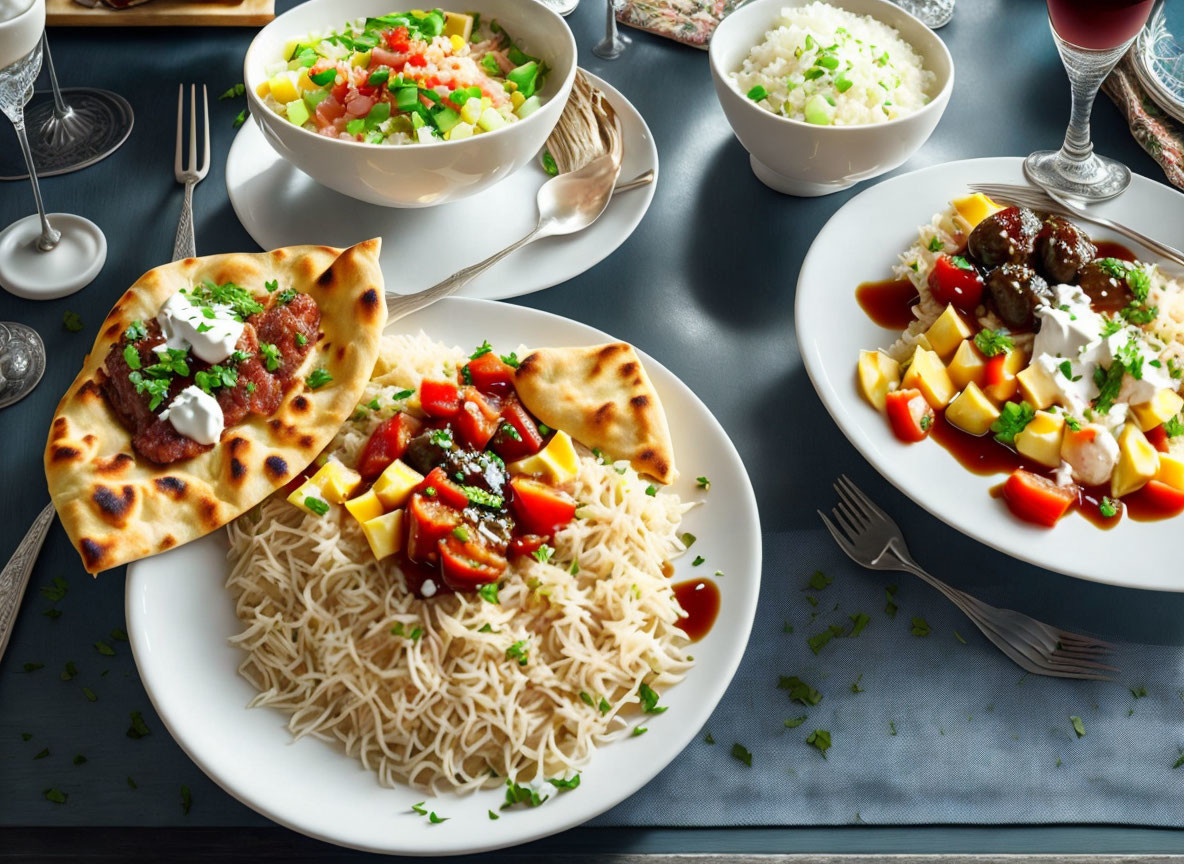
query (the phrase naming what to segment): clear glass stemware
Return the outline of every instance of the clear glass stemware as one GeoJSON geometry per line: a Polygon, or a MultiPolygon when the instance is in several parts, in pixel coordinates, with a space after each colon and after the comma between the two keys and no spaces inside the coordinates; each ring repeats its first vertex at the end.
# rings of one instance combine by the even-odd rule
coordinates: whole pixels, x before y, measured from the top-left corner
{"type": "Polygon", "coordinates": [[[1126,52],[1147,20],[1153,0],[1048,0],[1050,23],[1054,40],[1071,84],[1071,115],[1063,145],[1058,151],[1035,151],[1025,160],[1024,171],[1029,180],[1052,192],[1085,202],[1104,201],[1121,194],[1131,183],[1131,172],[1124,164],[1095,154],[1090,134],[1090,119],[1095,98],[1102,82],[1126,52]]]}
{"type": "Polygon", "coordinates": [[[592,48],[592,52],[598,57],[605,60],[614,60],[621,56],[629,41],[623,37],[619,31],[616,14],[623,5],[623,0],[606,0],[606,34],[602,41],[592,48]]]}

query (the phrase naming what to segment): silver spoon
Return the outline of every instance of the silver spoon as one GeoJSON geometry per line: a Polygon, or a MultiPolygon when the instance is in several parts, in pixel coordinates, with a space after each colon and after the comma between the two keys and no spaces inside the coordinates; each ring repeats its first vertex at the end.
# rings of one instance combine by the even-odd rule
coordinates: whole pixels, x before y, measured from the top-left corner
{"type": "Polygon", "coordinates": [[[512,252],[540,238],[575,233],[593,224],[606,207],[614,192],[615,182],[620,170],[619,160],[607,154],[593,160],[581,169],[551,178],[540,187],[537,197],[539,219],[534,229],[520,240],[480,262],[461,270],[434,286],[409,295],[387,293],[388,324],[451,295],[512,252]]]}
{"type": "Polygon", "coordinates": [[[0,410],[19,401],[34,389],[41,379],[46,367],[45,348],[40,336],[36,331],[26,325],[14,322],[0,322],[0,410]]]}

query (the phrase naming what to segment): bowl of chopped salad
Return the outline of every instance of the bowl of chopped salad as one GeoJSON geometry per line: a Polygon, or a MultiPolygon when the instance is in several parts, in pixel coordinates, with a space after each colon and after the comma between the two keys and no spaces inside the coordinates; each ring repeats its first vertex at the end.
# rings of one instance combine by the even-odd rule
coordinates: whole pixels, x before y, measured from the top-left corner
{"type": "Polygon", "coordinates": [[[269,144],[282,156],[323,185],[359,200],[390,207],[430,207],[474,195],[519,169],[536,156],[559,119],[577,71],[575,40],[563,19],[540,4],[524,4],[519,0],[465,0],[465,11],[439,9],[392,11],[387,0],[311,0],[280,16],[260,31],[247,51],[243,74],[252,114],[269,144]]]}

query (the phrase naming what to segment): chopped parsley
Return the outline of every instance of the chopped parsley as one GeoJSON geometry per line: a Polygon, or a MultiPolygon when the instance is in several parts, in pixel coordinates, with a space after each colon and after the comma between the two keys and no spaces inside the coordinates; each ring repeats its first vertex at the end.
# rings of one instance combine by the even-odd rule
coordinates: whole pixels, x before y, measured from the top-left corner
{"type": "Polygon", "coordinates": [[[935,235],[930,240],[927,247],[930,252],[939,252],[944,248],[944,244],[940,238],[935,235]]]}
{"type": "Polygon", "coordinates": [[[501,428],[501,433],[506,437],[514,441],[521,441],[522,439],[520,433],[510,423],[504,423],[501,428]]]}
{"type": "Polygon", "coordinates": [[[580,784],[580,774],[578,773],[569,779],[555,778],[546,781],[561,791],[572,790],[578,788],[580,784]]]}
{"type": "Polygon", "coordinates": [[[808,719],[807,715],[801,715],[797,717],[785,719],[783,722],[784,727],[788,729],[796,728],[801,725],[808,719]]]}
{"type": "Polygon", "coordinates": [[[513,368],[517,369],[520,365],[520,361],[515,352],[512,352],[507,355],[500,355],[500,360],[513,368]]]}
{"type": "Polygon", "coordinates": [[[498,820],[500,817],[492,810],[488,810],[488,818],[491,820],[498,820]]]}
{"type": "Polygon", "coordinates": [[[322,367],[314,370],[306,377],[306,383],[310,389],[315,390],[327,384],[333,380],[332,375],[322,367]]]}
{"type": "Polygon", "coordinates": [[[715,745],[715,740],[709,730],[704,737],[704,743],[711,745],[715,745]]]}
{"type": "Polygon", "coordinates": [[[655,497],[658,491],[656,486],[650,483],[645,490],[645,494],[651,497],[655,497]]]}
{"type": "Polygon", "coordinates": [[[298,292],[289,288],[281,292],[274,301],[275,305],[286,305],[292,302],[296,297],[298,292]]]}
{"type": "Polygon", "coordinates": [[[81,754],[77,754],[73,759],[73,764],[77,766],[84,764],[88,761],[86,757],[81,754]]]}
{"type": "Polygon", "coordinates": [[[306,345],[308,341],[307,337],[301,333],[295,333],[295,342],[297,346],[302,347],[306,345]]]}
{"type": "Polygon", "coordinates": [[[837,625],[830,625],[827,629],[807,639],[807,644],[816,656],[822,648],[834,638],[844,634],[843,628],[837,625]]]}
{"type": "Polygon", "coordinates": [[[205,370],[199,371],[194,374],[194,383],[209,395],[213,390],[220,387],[229,389],[234,387],[238,380],[238,374],[236,369],[219,365],[214,365],[205,370]]]}
{"type": "Polygon", "coordinates": [[[697,541],[697,536],[689,532],[684,532],[679,538],[687,550],[697,541]]]}
{"type": "Polygon", "coordinates": [[[68,661],[65,665],[64,670],[59,676],[61,680],[66,681],[72,680],[78,673],[77,667],[73,661],[68,661]]]}
{"type": "Polygon", "coordinates": [[[954,630],[953,633],[958,642],[964,645],[968,644],[965,638],[961,636],[961,634],[956,630],[954,630]]]}
{"type": "Polygon", "coordinates": [[[1007,353],[1013,350],[1014,344],[1006,330],[999,330],[983,329],[974,336],[974,344],[987,358],[1007,353]]]}
{"type": "Polygon", "coordinates": [[[60,576],[55,576],[50,584],[40,587],[39,592],[43,597],[55,603],[61,601],[68,592],[68,582],[60,576]]]}
{"type": "Polygon", "coordinates": [[[552,557],[554,553],[554,548],[545,543],[539,546],[532,554],[535,559],[541,563],[547,563],[552,557]]]}
{"type": "Polygon", "coordinates": [[[279,287],[278,280],[265,281],[264,286],[268,293],[274,293],[279,287]]]}
{"type": "Polygon", "coordinates": [[[124,338],[133,342],[145,338],[147,334],[147,328],[145,324],[142,320],[134,320],[124,331],[124,338]]]}
{"type": "Polygon", "coordinates": [[[323,516],[329,511],[329,506],[327,502],[321,499],[311,496],[306,496],[304,500],[304,504],[307,509],[319,516],[323,516]]]}
{"type": "Polygon", "coordinates": [[[790,700],[796,701],[805,706],[816,706],[823,698],[821,693],[796,676],[781,676],[777,685],[778,689],[787,690],[790,700]]]}
{"type": "Polygon", "coordinates": [[[245,85],[242,83],[237,83],[229,88],[218,96],[219,101],[224,101],[236,98],[242,96],[245,92],[245,85]]]}
{"type": "Polygon", "coordinates": [[[1123,329],[1123,324],[1120,320],[1103,315],[1103,323],[1100,330],[1100,335],[1104,338],[1111,336],[1123,329]]]}
{"type": "Polygon", "coordinates": [[[44,664],[35,662],[27,662],[23,664],[23,672],[30,673],[44,668],[44,664]]]}
{"type": "Polygon", "coordinates": [[[692,566],[700,566],[705,562],[705,558],[702,556],[697,556],[692,562],[692,566]]]}
{"type": "Polygon", "coordinates": [[[1099,511],[1104,518],[1114,518],[1118,513],[1118,502],[1108,496],[1104,496],[1099,504],[1099,511]]]}
{"type": "Polygon", "coordinates": [[[1184,433],[1184,422],[1181,422],[1179,415],[1172,417],[1165,421],[1163,425],[1166,435],[1170,438],[1177,437],[1184,433]]]}
{"type": "Polygon", "coordinates": [[[853,630],[847,635],[850,637],[858,637],[862,631],[870,621],[870,617],[865,613],[861,612],[849,616],[853,623],[853,630]]]}
{"type": "Polygon", "coordinates": [[[208,280],[190,289],[187,293],[193,304],[209,307],[215,304],[231,307],[238,320],[244,320],[248,317],[263,311],[264,307],[244,288],[232,282],[228,282],[218,285],[208,280]]]}
{"type": "Polygon", "coordinates": [[[1073,729],[1079,739],[1086,735],[1085,728],[1081,718],[1075,715],[1069,717],[1073,729]]]}
{"type": "Polygon", "coordinates": [[[898,608],[895,598],[895,595],[898,587],[894,584],[886,587],[885,591],[886,599],[885,612],[890,618],[894,618],[898,608]]]}
{"type": "Polygon", "coordinates": [[[404,389],[392,394],[392,400],[397,402],[406,400],[407,399],[414,395],[414,391],[409,389],[404,389]]]}
{"type": "Polygon", "coordinates": [[[667,711],[667,706],[658,707],[659,695],[644,682],[639,685],[638,693],[641,706],[644,713],[653,714],[659,714],[667,711]]]}
{"type": "Polygon", "coordinates": [[[1020,432],[1034,419],[1035,409],[1027,403],[1008,402],[1003,406],[1001,414],[990,426],[996,440],[1003,444],[1012,445],[1016,435],[1020,432]]]}
{"type": "Polygon", "coordinates": [[[259,352],[264,361],[265,368],[269,371],[276,371],[282,363],[282,358],[278,346],[272,343],[260,343],[259,352]]]}
{"type": "Polygon", "coordinates": [[[862,673],[857,676],[855,681],[850,685],[851,692],[856,694],[864,692],[864,688],[862,688],[860,683],[862,678],[862,673]]]}
{"type": "Polygon", "coordinates": [[[832,745],[831,733],[828,730],[816,729],[805,738],[807,744],[816,748],[825,757],[827,751],[832,745]]]}
{"type": "Polygon", "coordinates": [[[537,791],[528,786],[519,785],[511,779],[507,779],[506,783],[507,789],[504,803],[501,809],[506,809],[518,804],[524,804],[532,808],[539,806],[546,800],[548,796],[540,796],[537,791]]]}
{"type": "Polygon", "coordinates": [[[505,655],[507,660],[516,660],[519,666],[526,666],[528,663],[528,640],[519,640],[506,649],[505,655]]]}
{"type": "Polygon", "coordinates": [[[956,268],[969,271],[974,269],[972,265],[964,257],[956,255],[950,255],[952,256],[947,256],[950,263],[954,265],[956,268]]]}
{"type": "Polygon", "coordinates": [[[67,801],[68,795],[57,788],[49,788],[44,791],[44,797],[51,802],[57,804],[65,804],[67,801]]]}
{"type": "Polygon", "coordinates": [[[711,482],[706,476],[701,476],[696,479],[697,486],[705,491],[709,491],[711,487],[711,482]]]}
{"type": "Polygon", "coordinates": [[[817,591],[821,591],[833,582],[833,577],[827,576],[823,571],[814,571],[808,583],[808,587],[817,591]]]}
{"type": "Polygon", "coordinates": [[[481,586],[477,592],[479,596],[486,601],[493,604],[499,604],[498,591],[499,586],[497,582],[491,582],[481,586]]]}
{"type": "Polygon", "coordinates": [[[141,712],[133,710],[130,714],[131,724],[126,733],[127,737],[135,739],[140,739],[150,734],[150,731],[143,719],[141,712]]]}
{"type": "Polygon", "coordinates": [[[415,804],[411,805],[411,810],[420,815],[427,815],[427,811],[424,805],[427,802],[422,801],[415,804]]]}
{"type": "Polygon", "coordinates": [[[189,369],[187,361],[188,349],[168,349],[162,353],[158,353],[158,362],[148,367],[144,371],[153,378],[166,378],[174,374],[184,377],[188,377],[189,369]]]}
{"type": "Polygon", "coordinates": [[[453,443],[452,435],[450,430],[446,428],[432,430],[429,434],[429,442],[434,445],[445,450],[452,448],[453,443]]]}
{"type": "Polygon", "coordinates": [[[479,487],[467,485],[463,485],[459,489],[465,494],[469,501],[475,504],[493,509],[498,509],[502,508],[504,501],[503,497],[479,487]]]}
{"type": "Polygon", "coordinates": [[[440,817],[433,811],[428,814],[429,816],[429,822],[432,824],[439,824],[449,820],[447,819],[451,817],[440,817]]]}
{"type": "Polygon", "coordinates": [[[927,637],[931,632],[931,628],[924,618],[914,616],[911,620],[911,634],[918,637],[927,637]]]}
{"type": "Polygon", "coordinates": [[[469,357],[470,360],[474,360],[491,352],[492,351],[492,347],[486,339],[481,345],[477,347],[473,353],[469,357]]]}
{"type": "Polygon", "coordinates": [[[648,727],[638,726],[633,729],[631,737],[637,737],[644,734],[648,731],[648,727]]]}
{"type": "Polygon", "coordinates": [[[1148,694],[1146,687],[1142,685],[1136,688],[1130,688],[1130,691],[1134,699],[1145,698],[1149,695],[1148,694]]]}
{"type": "Polygon", "coordinates": [[[101,641],[94,642],[94,647],[101,655],[108,656],[116,656],[116,653],[112,647],[105,642],[101,641]]]}
{"type": "Polygon", "coordinates": [[[67,309],[63,314],[62,321],[63,327],[69,332],[80,332],[84,326],[82,319],[78,314],[67,309]]]}
{"type": "Polygon", "coordinates": [[[730,754],[735,759],[750,767],[752,766],[752,755],[750,751],[738,742],[733,744],[730,754]]]}

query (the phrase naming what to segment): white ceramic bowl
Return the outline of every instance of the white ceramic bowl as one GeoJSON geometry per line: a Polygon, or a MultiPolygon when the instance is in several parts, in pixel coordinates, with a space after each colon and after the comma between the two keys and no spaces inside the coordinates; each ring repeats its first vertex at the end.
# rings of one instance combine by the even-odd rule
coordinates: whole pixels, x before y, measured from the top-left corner
{"type": "Polygon", "coordinates": [[[730,78],[753,47],[762,41],[783,8],[805,5],[810,0],[754,0],[725,18],[710,43],[710,64],[717,95],[726,116],[741,144],[749,151],[752,170],[761,181],[777,191],[798,196],[827,195],[898,167],[922,146],[936,127],[949,101],[954,81],[954,63],[943,41],[923,23],[886,0],[830,0],[831,4],[861,15],[869,15],[895,28],[923,59],[925,68],[936,73],[929,103],[909,115],[881,123],[851,126],[822,126],[782,117],[763,109],[738,90],[730,78]]]}
{"type": "Polygon", "coordinates": [[[526,51],[545,60],[550,70],[541,94],[545,104],[525,119],[489,133],[462,140],[400,146],[377,145],[332,139],[296,126],[266,107],[256,93],[268,66],[281,58],[285,43],[314,31],[327,32],[357,18],[387,14],[414,6],[409,0],[309,0],[275,19],[259,32],[249,47],[244,62],[244,79],[251,112],[268,143],[284,158],[323,185],[351,197],[374,204],[393,207],[424,207],[442,204],[476,194],[524,166],[539,152],[558,120],[569,95],[576,71],[576,44],[564,20],[539,3],[522,0],[466,0],[461,6],[467,12],[479,12],[483,21],[497,19],[526,51]]]}

